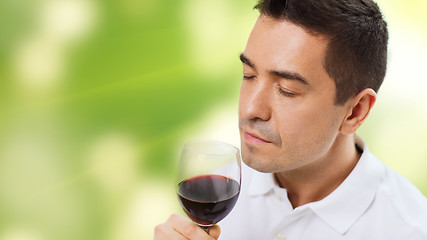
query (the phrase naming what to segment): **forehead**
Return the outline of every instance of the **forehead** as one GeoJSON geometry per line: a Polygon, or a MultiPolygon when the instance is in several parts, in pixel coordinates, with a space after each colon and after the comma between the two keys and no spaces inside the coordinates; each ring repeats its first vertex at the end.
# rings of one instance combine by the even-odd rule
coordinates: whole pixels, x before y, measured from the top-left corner
{"type": "Polygon", "coordinates": [[[321,77],[329,77],[326,72],[323,65],[328,42],[327,39],[319,35],[315,35],[308,32],[303,28],[285,20],[279,20],[261,15],[258,19],[249,37],[244,53],[248,58],[252,60],[259,69],[272,70],[283,70],[292,71],[300,73],[310,80],[321,77]]]}

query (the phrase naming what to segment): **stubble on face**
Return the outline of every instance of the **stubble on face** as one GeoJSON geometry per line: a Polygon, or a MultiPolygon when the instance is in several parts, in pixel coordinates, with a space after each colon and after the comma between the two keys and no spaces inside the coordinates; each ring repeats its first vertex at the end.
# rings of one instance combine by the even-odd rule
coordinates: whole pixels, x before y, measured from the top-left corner
{"type": "MultiPolygon", "coordinates": [[[[269,153],[266,151],[264,152],[259,148],[247,143],[243,139],[245,138],[245,134],[257,134],[255,135],[270,143],[265,143],[272,146],[269,148],[282,148],[282,141],[279,133],[268,126],[269,122],[258,119],[251,119],[240,116],[239,119],[239,128],[241,136],[242,160],[249,166],[259,171],[264,172],[268,172],[272,168],[277,168],[270,164],[265,164],[262,159],[255,157],[258,155],[266,155],[269,153]]],[[[278,159],[271,161],[279,163],[278,159]]]]}
{"type": "MultiPolygon", "coordinates": [[[[314,162],[325,157],[332,146],[339,131],[340,117],[334,104],[335,86],[325,71],[322,64],[326,47],[325,40],[309,35],[305,30],[286,21],[277,21],[261,15],[256,24],[248,42],[244,55],[251,62],[250,73],[256,77],[250,80],[245,80],[242,84],[239,106],[239,125],[241,138],[242,158],[247,165],[261,172],[278,172],[292,170],[310,165],[314,162]],[[277,85],[277,78],[268,75],[276,70],[282,71],[299,72],[309,80],[310,89],[301,94],[291,98],[278,94],[276,89],[268,87],[277,85]],[[264,140],[268,143],[254,141],[248,133],[264,140]],[[261,98],[255,95],[263,91],[261,98]]],[[[291,80],[285,79],[286,85],[291,80]]],[[[245,67],[249,64],[242,61],[245,67]]]]}

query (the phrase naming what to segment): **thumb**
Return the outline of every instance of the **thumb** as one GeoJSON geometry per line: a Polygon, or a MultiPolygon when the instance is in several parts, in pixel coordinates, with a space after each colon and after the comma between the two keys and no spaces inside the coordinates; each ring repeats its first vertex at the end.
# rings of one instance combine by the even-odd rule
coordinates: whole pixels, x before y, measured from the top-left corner
{"type": "Polygon", "coordinates": [[[215,239],[218,239],[220,235],[221,231],[220,227],[219,226],[215,224],[216,225],[211,226],[207,231],[208,234],[215,239]]]}

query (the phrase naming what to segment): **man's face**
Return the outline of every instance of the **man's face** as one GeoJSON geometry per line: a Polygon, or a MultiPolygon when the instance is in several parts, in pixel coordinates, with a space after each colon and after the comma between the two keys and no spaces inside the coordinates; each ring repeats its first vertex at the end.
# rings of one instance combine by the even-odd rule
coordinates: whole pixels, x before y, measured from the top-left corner
{"type": "Polygon", "coordinates": [[[346,114],[345,107],[335,106],[335,84],[325,70],[323,64],[328,41],[320,36],[315,36],[308,33],[302,28],[284,20],[276,20],[262,15],[255,24],[241,58],[243,65],[244,78],[241,86],[239,106],[239,123],[242,153],[242,157],[245,163],[255,169],[264,172],[278,172],[297,169],[325,160],[333,149],[342,122],[346,114]]]}

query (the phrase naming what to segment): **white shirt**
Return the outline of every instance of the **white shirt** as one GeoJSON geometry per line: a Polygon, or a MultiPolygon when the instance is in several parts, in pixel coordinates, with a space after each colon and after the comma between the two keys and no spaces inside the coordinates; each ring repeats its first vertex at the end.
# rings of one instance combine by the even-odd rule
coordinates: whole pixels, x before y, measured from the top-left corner
{"type": "Polygon", "coordinates": [[[364,151],[354,169],[341,185],[325,198],[319,201],[306,204],[294,209],[288,199],[286,189],[278,187],[272,174],[258,172],[244,165],[241,192],[237,203],[230,215],[220,222],[221,230],[220,240],[297,240],[336,240],[340,239],[369,240],[427,240],[427,199],[406,179],[382,163],[373,155],[369,151],[361,139],[357,137],[357,145],[364,151]]]}

